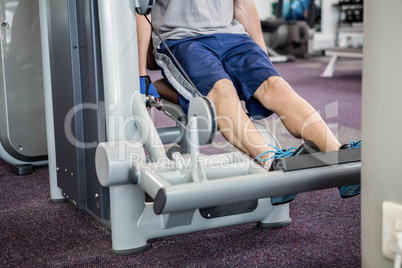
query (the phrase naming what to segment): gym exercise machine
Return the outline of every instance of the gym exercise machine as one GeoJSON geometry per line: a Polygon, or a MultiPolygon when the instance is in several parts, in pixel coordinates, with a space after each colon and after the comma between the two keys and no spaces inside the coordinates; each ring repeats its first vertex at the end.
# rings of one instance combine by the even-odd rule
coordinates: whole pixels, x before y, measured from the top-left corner
{"type": "Polygon", "coordinates": [[[293,19],[288,21],[283,16],[283,10],[286,9],[285,12],[289,13],[293,4],[293,1],[287,2],[285,6],[283,0],[279,0],[276,5],[275,16],[262,21],[261,22],[261,26],[266,44],[267,44],[267,51],[272,62],[281,62],[293,60],[295,56],[300,56],[302,57],[313,54],[312,44],[315,31],[314,27],[316,15],[315,16],[316,8],[313,0],[308,5],[308,15],[306,20],[297,20],[293,19]],[[277,52],[279,51],[284,53],[277,52]]]}
{"type": "Polygon", "coordinates": [[[336,46],[325,49],[325,56],[332,56],[327,66],[321,75],[323,77],[332,77],[337,63],[340,58],[352,58],[363,59],[363,46],[362,42],[364,34],[362,25],[363,21],[363,0],[345,1],[340,1],[337,5],[339,7],[338,30],[337,28],[336,46]]]}
{"type": "Polygon", "coordinates": [[[0,158],[11,164],[11,171],[19,175],[33,173],[33,166],[47,165],[47,155],[46,132],[43,85],[42,78],[42,64],[39,19],[39,8],[37,0],[29,1],[8,1],[0,0],[0,17],[1,21],[0,40],[0,114],[0,158]]]}
{"type": "MultiPolygon", "coordinates": [[[[139,81],[135,11],[144,15],[152,6],[153,1],[109,0],[42,0],[46,3],[42,11],[49,16],[42,22],[47,25],[50,48],[50,64],[55,128],[56,148],[57,183],[66,199],[111,227],[112,233],[112,251],[117,254],[129,254],[141,252],[149,248],[148,239],[250,222],[258,222],[258,226],[265,228],[285,226],[291,223],[288,204],[272,206],[269,197],[359,183],[360,179],[360,149],[353,149],[325,154],[317,154],[287,158],[277,163],[275,171],[268,172],[240,153],[229,153],[209,156],[201,154],[199,146],[211,144],[218,129],[214,107],[207,98],[195,94],[190,104],[189,112],[185,120],[177,113],[165,112],[173,117],[178,116],[174,127],[156,129],[146,109],[147,98],[139,92],[139,81]],[[165,145],[171,143],[186,144],[180,149],[174,147],[166,152],[165,145]],[[152,200],[146,201],[146,192],[152,200]]],[[[267,143],[279,146],[275,136],[257,123],[257,127],[267,143]]]]}

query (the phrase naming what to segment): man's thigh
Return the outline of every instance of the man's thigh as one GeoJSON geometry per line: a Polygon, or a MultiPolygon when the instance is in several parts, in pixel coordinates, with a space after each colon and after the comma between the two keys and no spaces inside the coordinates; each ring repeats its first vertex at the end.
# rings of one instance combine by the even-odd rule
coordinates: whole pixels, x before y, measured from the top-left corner
{"type": "Polygon", "coordinates": [[[235,36],[234,34],[220,40],[220,47],[226,47],[225,43],[230,43],[229,50],[223,54],[222,62],[227,73],[230,77],[238,92],[240,99],[246,102],[246,106],[250,115],[255,118],[263,118],[268,116],[273,113],[262,105],[258,100],[254,98],[254,94],[261,85],[271,77],[280,76],[279,72],[277,72],[265,51],[248,36],[246,35],[235,36]]]}
{"type": "MultiPolygon", "coordinates": [[[[212,37],[205,36],[201,38],[191,38],[184,40],[169,40],[166,42],[175,57],[199,91],[203,95],[207,95],[217,81],[224,79],[230,79],[223,66],[215,50],[216,48],[209,42],[212,37]],[[203,42],[198,41],[202,38],[203,42]]],[[[165,72],[170,72],[172,68],[179,70],[174,61],[167,52],[167,50],[162,46],[157,55],[157,62],[164,61],[164,63],[160,65],[169,81],[176,78],[177,74],[173,74],[172,78],[165,72]]],[[[184,75],[179,71],[180,75],[184,75]]]]}
{"type": "MultiPolygon", "coordinates": [[[[223,79],[228,79],[232,81],[240,99],[246,102],[250,114],[254,117],[265,117],[271,114],[272,112],[264,108],[256,99],[252,97],[254,93],[263,82],[272,76],[279,76],[279,73],[275,70],[266,53],[247,35],[227,34],[218,34],[214,35],[179,40],[168,40],[167,44],[200,93],[206,97],[216,82],[223,79]]],[[[169,83],[173,85],[180,94],[179,101],[185,111],[187,110],[188,102],[194,94],[191,94],[194,90],[178,69],[174,62],[170,57],[163,45],[156,55],[156,60],[158,64],[162,69],[165,77],[169,83]]]]}

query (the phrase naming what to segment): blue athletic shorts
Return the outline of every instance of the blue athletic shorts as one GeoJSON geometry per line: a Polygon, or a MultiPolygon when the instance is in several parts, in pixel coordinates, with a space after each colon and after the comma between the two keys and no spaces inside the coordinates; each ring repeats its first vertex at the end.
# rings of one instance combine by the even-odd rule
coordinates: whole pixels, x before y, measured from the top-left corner
{"type": "MultiPolygon", "coordinates": [[[[165,40],[167,44],[200,93],[205,96],[208,94],[216,82],[222,79],[228,79],[232,81],[237,91],[239,98],[246,102],[246,106],[251,117],[256,118],[264,118],[274,113],[264,107],[252,96],[255,92],[265,80],[272,76],[280,76],[273,66],[267,54],[248,35],[232,34],[216,34],[178,40],[165,40]]],[[[155,60],[161,68],[166,81],[170,84],[178,91],[180,104],[185,112],[187,113],[189,102],[193,96],[194,89],[178,70],[167,52],[165,47],[161,44],[155,56],[155,60]]]]}

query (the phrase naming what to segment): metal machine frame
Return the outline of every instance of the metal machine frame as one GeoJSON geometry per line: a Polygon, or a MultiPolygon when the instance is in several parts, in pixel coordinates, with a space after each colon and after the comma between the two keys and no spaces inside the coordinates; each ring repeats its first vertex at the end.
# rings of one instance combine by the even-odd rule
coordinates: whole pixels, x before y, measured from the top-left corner
{"type": "MultiPolygon", "coordinates": [[[[168,157],[163,144],[175,139],[182,131],[179,127],[162,130],[157,130],[146,109],[144,96],[140,94],[135,10],[139,1],[125,0],[97,0],[80,1],[72,0],[60,1],[42,0],[49,2],[43,8],[44,13],[51,12],[45,23],[53,28],[49,38],[52,52],[50,56],[54,65],[59,54],[55,50],[65,48],[71,52],[63,58],[70,62],[70,67],[64,70],[71,93],[65,93],[62,103],[72,99],[73,110],[66,105],[63,109],[55,109],[55,126],[56,140],[64,137],[64,122],[57,122],[67,111],[73,111],[75,115],[73,120],[75,137],[83,139],[69,145],[65,140],[56,144],[58,186],[62,188],[63,196],[79,207],[85,209],[108,224],[110,210],[110,222],[112,234],[112,251],[117,254],[132,254],[149,249],[148,239],[231,225],[253,222],[264,228],[284,226],[290,224],[289,204],[271,206],[270,197],[280,195],[360,183],[360,162],[339,164],[336,155],[331,163],[326,156],[319,161],[325,164],[314,168],[294,171],[278,170],[270,173],[239,153],[205,156],[200,153],[199,146],[201,140],[211,140],[201,136],[203,123],[216,120],[210,107],[199,97],[195,97],[191,103],[196,103],[195,113],[190,113],[184,131],[189,154],[174,152],[168,157]],[[89,6],[90,23],[80,23],[93,26],[91,31],[84,31],[90,38],[83,38],[76,15],[89,6]],[[58,32],[54,27],[58,24],[62,27],[73,27],[64,41],[57,37],[58,32]],[[91,104],[92,116],[83,114],[82,106],[88,96],[96,97],[87,99],[91,104]],[[85,148],[78,144],[92,141],[97,144],[96,153],[93,147],[85,148]],[[93,76],[83,76],[82,66],[96,71],[93,76]],[[84,90],[82,86],[84,79],[94,79],[99,82],[90,84],[84,90]],[[82,55],[92,55],[91,60],[82,64],[82,55]],[[92,120],[98,123],[92,129],[84,125],[92,120]],[[146,202],[145,193],[152,198],[152,202],[146,202]],[[66,16],[59,16],[63,9],[68,11],[66,16]],[[93,179],[95,166],[98,183],[93,179]],[[88,93],[95,89],[96,94],[88,93]]],[[[60,73],[51,65],[54,109],[60,100],[56,93],[66,85],[60,82],[60,73]]],[[[279,145],[270,131],[260,131],[264,138],[269,144],[279,145]]]]}

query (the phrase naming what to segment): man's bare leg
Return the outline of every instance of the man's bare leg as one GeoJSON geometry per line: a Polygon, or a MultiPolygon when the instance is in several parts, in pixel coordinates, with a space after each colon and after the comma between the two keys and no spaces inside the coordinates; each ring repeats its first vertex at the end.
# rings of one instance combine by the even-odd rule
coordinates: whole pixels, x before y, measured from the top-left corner
{"type": "Polygon", "coordinates": [[[260,154],[269,150],[274,150],[264,140],[258,132],[253,124],[243,109],[236,91],[232,82],[226,79],[222,79],[216,83],[210,92],[207,96],[213,103],[217,112],[219,128],[222,134],[229,142],[254,159],[260,154]]]}
{"type": "MultiPolygon", "coordinates": [[[[278,114],[285,126],[291,134],[298,138],[314,141],[319,147],[321,151],[330,151],[337,150],[340,145],[337,140],[314,108],[298,95],[294,91],[289,84],[279,77],[271,77],[257,90],[254,96],[268,109],[278,114]]],[[[218,118],[218,125],[223,136],[232,144],[251,157],[255,158],[260,154],[264,152],[274,150],[263,139],[242,108],[236,91],[231,81],[224,79],[216,83],[208,96],[214,104],[218,118]]]]}
{"type": "Polygon", "coordinates": [[[292,135],[298,138],[302,138],[305,140],[312,140],[317,144],[321,151],[334,151],[339,149],[340,144],[323,120],[311,105],[298,95],[284,79],[280,77],[274,76],[266,80],[257,90],[254,95],[254,96],[263,106],[277,114],[281,119],[285,126],[292,135]]]}

